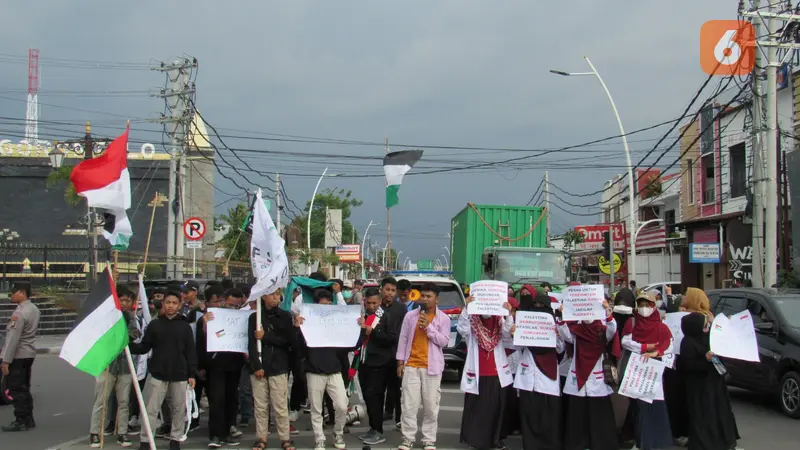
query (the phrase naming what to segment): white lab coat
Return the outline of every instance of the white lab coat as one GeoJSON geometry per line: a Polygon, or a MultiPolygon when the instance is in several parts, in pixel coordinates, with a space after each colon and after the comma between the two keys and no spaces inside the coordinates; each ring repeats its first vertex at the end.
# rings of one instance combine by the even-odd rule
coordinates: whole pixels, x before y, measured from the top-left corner
{"type": "MultiPolygon", "coordinates": [[[[518,351],[520,358],[519,366],[516,371],[514,387],[521,390],[532,391],[548,395],[561,396],[559,376],[554,380],[547,377],[538,367],[535,363],[532,352],[526,347],[521,347],[518,351]]],[[[565,345],[563,340],[559,334],[555,350],[558,354],[563,353],[565,349],[565,345]]]]}
{"type": "MultiPolygon", "coordinates": [[[[601,397],[608,396],[614,393],[613,389],[606,383],[602,366],[605,356],[601,354],[585,384],[578,390],[575,363],[575,358],[572,359],[563,393],[568,395],[584,397],[601,397]]],[[[557,327],[559,333],[565,342],[575,345],[575,353],[577,354],[579,345],[569,329],[567,323],[563,323],[557,327]]],[[[617,331],[617,324],[613,318],[603,324],[606,326],[606,339],[609,343],[617,331]]]]}
{"type": "MultiPolygon", "coordinates": [[[[466,393],[479,395],[479,352],[477,339],[472,332],[469,316],[466,307],[463,309],[457,325],[457,330],[467,342],[467,354],[461,382],[461,390],[466,393]]],[[[510,366],[506,356],[504,347],[501,342],[493,350],[494,358],[499,380],[502,387],[505,387],[513,383],[513,377],[510,366]]],[[[506,338],[510,333],[510,329],[513,322],[503,318],[502,335],[506,338]]]]}

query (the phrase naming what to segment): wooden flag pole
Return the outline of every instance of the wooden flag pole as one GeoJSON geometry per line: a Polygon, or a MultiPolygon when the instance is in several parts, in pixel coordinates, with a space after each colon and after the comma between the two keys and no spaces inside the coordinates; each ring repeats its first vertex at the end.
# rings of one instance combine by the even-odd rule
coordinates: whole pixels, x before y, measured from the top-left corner
{"type": "Polygon", "coordinates": [[[118,274],[119,274],[118,267],[118,259],[119,251],[117,250],[113,250],[112,255],[113,253],[113,259],[112,274],[113,282],[115,282],[119,279],[118,274]]]}
{"type": "MultiPolygon", "coordinates": [[[[387,207],[387,243],[385,252],[387,252],[385,256],[386,264],[387,267],[384,267],[384,271],[388,268],[392,267],[391,239],[391,220],[390,209],[391,208],[387,207]]],[[[386,154],[390,153],[389,152],[389,147],[388,138],[387,136],[385,146],[386,154]]]]}
{"type": "Polygon", "coordinates": [[[148,233],[146,243],[144,258],[142,266],[141,274],[144,275],[146,270],[146,265],[148,258],[149,250],[151,239],[154,222],[154,218],[159,201],[159,194],[157,191],[154,196],[153,203],[148,233]]]}
{"type": "Polygon", "coordinates": [[[103,396],[103,402],[101,411],[100,424],[99,436],[100,444],[100,448],[104,448],[105,423],[106,411],[108,403],[109,397],[109,368],[107,367],[103,374],[104,381],[103,396]]]}

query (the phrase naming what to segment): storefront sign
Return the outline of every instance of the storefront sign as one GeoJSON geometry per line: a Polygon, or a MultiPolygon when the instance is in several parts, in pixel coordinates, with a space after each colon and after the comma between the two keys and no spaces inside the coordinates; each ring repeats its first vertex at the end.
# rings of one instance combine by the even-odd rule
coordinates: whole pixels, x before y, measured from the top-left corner
{"type": "Polygon", "coordinates": [[[602,248],[603,240],[603,233],[611,231],[614,249],[623,249],[625,246],[625,231],[624,224],[618,223],[613,225],[607,224],[585,226],[577,226],[573,229],[584,236],[584,242],[575,245],[575,250],[596,250],[602,248]]]}
{"type": "Polygon", "coordinates": [[[693,243],[689,245],[690,252],[689,259],[689,263],[720,263],[720,245],[717,243],[712,244],[698,243],[693,243]]]}

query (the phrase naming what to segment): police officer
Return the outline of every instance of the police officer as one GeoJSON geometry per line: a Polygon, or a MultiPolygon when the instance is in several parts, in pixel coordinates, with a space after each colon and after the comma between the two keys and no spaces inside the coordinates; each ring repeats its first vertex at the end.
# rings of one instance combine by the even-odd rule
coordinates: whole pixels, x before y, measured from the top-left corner
{"type": "Polygon", "coordinates": [[[30,390],[31,372],[36,353],[35,342],[40,316],[39,308],[30,300],[32,294],[30,282],[16,282],[12,289],[10,300],[18,305],[14,311],[7,326],[6,341],[0,356],[2,373],[6,380],[9,395],[13,400],[15,419],[10,425],[1,427],[4,432],[26,431],[36,426],[33,417],[33,400],[30,390]]]}

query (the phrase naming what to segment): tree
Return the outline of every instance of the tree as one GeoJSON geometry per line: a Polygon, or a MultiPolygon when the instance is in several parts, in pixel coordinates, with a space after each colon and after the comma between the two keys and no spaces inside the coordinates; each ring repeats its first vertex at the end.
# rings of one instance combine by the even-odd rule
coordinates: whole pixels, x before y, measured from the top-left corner
{"type": "Polygon", "coordinates": [[[226,225],[229,229],[218,243],[221,246],[225,249],[225,258],[236,261],[249,261],[250,243],[250,236],[241,230],[241,227],[247,217],[249,210],[248,206],[244,203],[239,203],[226,213],[215,218],[214,229],[219,230],[224,229],[226,225]]]}
{"type": "Polygon", "coordinates": [[[564,251],[571,252],[577,244],[582,244],[585,240],[585,236],[581,233],[573,229],[566,232],[563,236],[564,247],[564,251]]]}
{"type": "MultiPolygon", "coordinates": [[[[348,220],[352,213],[352,209],[361,206],[363,202],[353,196],[351,191],[339,188],[329,189],[321,191],[315,196],[311,220],[311,248],[323,248],[325,239],[326,209],[342,209],[342,230],[341,243],[352,244],[359,243],[359,238],[353,224],[348,220]]],[[[303,247],[307,246],[305,242],[308,214],[311,202],[308,200],[302,217],[293,218],[292,224],[302,231],[304,238],[303,247]]]]}
{"type": "Polygon", "coordinates": [[[63,166],[57,169],[53,169],[47,177],[46,181],[46,185],[49,190],[58,186],[64,186],[64,199],[67,204],[71,206],[76,206],[81,202],[81,198],[76,192],[73,184],[71,183],[70,178],[71,173],[74,166],[63,166]]]}

